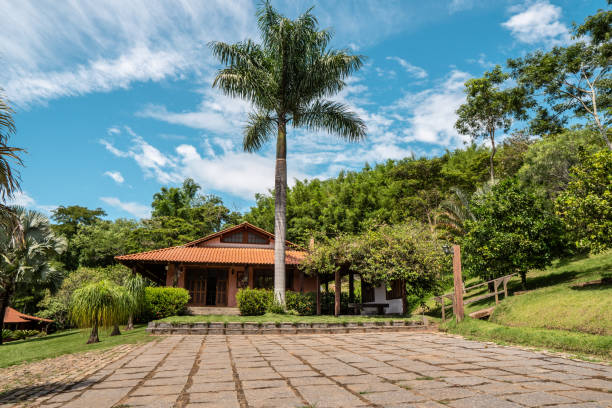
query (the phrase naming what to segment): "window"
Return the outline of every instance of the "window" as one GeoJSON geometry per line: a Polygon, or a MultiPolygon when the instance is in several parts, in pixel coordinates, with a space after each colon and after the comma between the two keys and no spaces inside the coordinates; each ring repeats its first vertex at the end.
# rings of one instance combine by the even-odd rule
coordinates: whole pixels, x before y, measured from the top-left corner
{"type": "Polygon", "coordinates": [[[374,287],[362,281],[362,303],[374,302],[375,300],[375,296],[374,287]]]}
{"type": "Polygon", "coordinates": [[[268,244],[268,238],[264,237],[259,234],[249,231],[248,232],[248,238],[247,242],[250,244],[268,244]]]}
{"type": "Polygon", "coordinates": [[[253,273],[254,279],[254,288],[259,289],[273,289],[274,285],[274,277],[273,270],[267,269],[255,269],[253,273]]]}
{"type": "Polygon", "coordinates": [[[243,231],[239,231],[224,235],[223,235],[221,240],[222,242],[233,243],[242,243],[243,241],[243,231]]]}

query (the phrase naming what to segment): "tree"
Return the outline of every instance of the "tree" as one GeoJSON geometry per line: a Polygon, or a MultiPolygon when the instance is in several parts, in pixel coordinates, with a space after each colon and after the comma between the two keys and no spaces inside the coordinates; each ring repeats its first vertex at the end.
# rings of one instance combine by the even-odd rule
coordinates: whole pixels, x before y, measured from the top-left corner
{"type": "MultiPolygon", "coordinates": [[[[20,148],[7,146],[10,136],[14,134],[16,130],[13,117],[13,111],[1,93],[2,89],[0,87],[0,200],[3,202],[8,198],[12,197],[15,192],[19,189],[19,176],[13,168],[15,164],[19,165],[23,164],[19,154],[25,151],[20,148]]],[[[3,213],[7,211],[6,207],[2,206],[3,213]]]]}
{"type": "Polygon", "coordinates": [[[573,237],[577,247],[596,253],[612,247],[612,151],[601,150],[591,155],[584,154],[580,163],[572,168],[569,183],[566,190],[559,195],[555,203],[556,212],[562,219],[573,237]]]}
{"type": "Polygon", "coordinates": [[[502,71],[499,65],[489,72],[485,72],[483,77],[468,80],[465,84],[466,103],[461,105],[457,111],[458,119],[455,124],[455,128],[462,134],[471,136],[473,141],[483,138],[488,138],[491,144],[490,165],[490,179],[494,180],[495,176],[494,167],[494,158],[496,151],[495,138],[497,129],[507,132],[511,128],[513,116],[521,120],[526,115],[525,94],[523,88],[500,88],[510,76],[502,71]]]}
{"type": "Polygon", "coordinates": [[[82,206],[74,205],[72,206],[61,206],[53,210],[51,218],[57,223],[52,226],[56,233],[64,236],[67,240],[68,246],[66,251],[59,257],[59,261],[63,263],[68,270],[75,270],[79,265],[79,258],[80,254],[77,248],[74,248],[73,238],[76,236],[81,226],[90,226],[101,220],[101,217],[106,216],[106,212],[100,208],[94,209],[90,209],[82,206]]]}
{"type": "Polygon", "coordinates": [[[146,303],[145,288],[147,286],[144,278],[138,274],[132,274],[123,282],[129,297],[130,306],[130,310],[128,318],[128,322],[125,330],[133,330],[133,322],[135,314],[137,314],[143,311],[146,303]]]}
{"type": "Polygon", "coordinates": [[[114,221],[102,220],[89,225],[84,225],[80,226],[77,233],[72,240],[72,248],[78,256],[78,265],[92,267],[103,267],[115,264],[114,257],[120,254],[132,253],[140,250],[140,246],[133,240],[136,229],[140,227],[140,224],[132,220],[124,219],[118,219],[114,221]]]}
{"type": "MultiPolygon", "coordinates": [[[[6,308],[10,305],[11,299],[18,284],[46,281],[59,283],[61,276],[50,264],[52,257],[63,252],[66,246],[65,240],[54,234],[47,218],[36,212],[17,207],[12,207],[11,212],[14,216],[10,217],[9,221],[0,226],[0,328],[3,327],[6,308]]],[[[2,344],[2,338],[0,333],[0,344],[2,344]]]]}
{"type": "Polygon", "coordinates": [[[591,154],[605,147],[604,143],[596,131],[588,128],[581,129],[576,128],[542,138],[533,144],[525,154],[523,164],[517,173],[517,177],[524,188],[530,188],[538,190],[548,198],[552,200],[560,193],[566,189],[570,179],[570,171],[572,167],[579,164],[582,156],[586,154],[591,154]]]}
{"type": "Polygon", "coordinates": [[[468,273],[486,279],[490,279],[513,273],[519,273],[524,287],[526,287],[526,274],[529,269],[540,268],[549,265],[554,258],[562,254],[563,248],[563,231],[560,222],[548,204],[538,195],[528,190],[521,189],[516,179],[506,179],[493,186],[490,191],[472,200],[471,207],[475,220],[469,220],[465,222],[466,233],[461,242],[465,254],[464,261],[468,273]]]}
{"type": "Polygon", "coordinates": [[[331,38],[330,32],[318,29],[318,22],[309,10],[293,21],[280,15],[267,0],[257,12],[262,45],[249,40],[233,44],[214,42],[210,44],[213,53],[226,67],[218,72],[213,84],[229,96],[242,98],[251,102],[255,109],[249,116],[244,131],[243,146],[246,151],[257,151],[276,133],[275,198],[275,297],[284,306],[285,270],[287,176],[286,153],[287,124],[291,124],[295,128],[303,127],[312,131],[322,130],[336,134],[349,141],[358,141],[366,137],[366,127],[363,121],[344,104],[326,99],[340,91],[345,85],[344,80],[363,65],[362,57],[349,54],[345,51],[328,49],[331,38]]]}
{"type": "Polygon", "coordinates": [[[568,120],[577,117],[586,117],[591,119],[608,148],[612,150],[609,127],[612,120],[612,78],[610,74],[612,58],[612,46],[610,42],[612,34],[612,11],[602,11],[588,17],[582,25],[574,27],[574,35],[579,41],[566,47],[554,47],[550,52],[537,51],[522,58],[508,60],[508,65],[512,70],[512,75],[521,87],[525,88],[529,95],[536,96],[533,100],[538,102],[537,115],[530,121],[534,133],[556,133],[568,120]]]}
{"type": "Polygon", "coordinates": [[[124,322],[128,316],[129,310],[129,304],[125,289],[108,280],[102,281],[90,284],[75,291],[72,297],[71,308],[71,320],[79,327],[93,327],[89,338],[87,344],[99,342],[99,338],[98,331],[99,327],[109,327],[124,322]]]}

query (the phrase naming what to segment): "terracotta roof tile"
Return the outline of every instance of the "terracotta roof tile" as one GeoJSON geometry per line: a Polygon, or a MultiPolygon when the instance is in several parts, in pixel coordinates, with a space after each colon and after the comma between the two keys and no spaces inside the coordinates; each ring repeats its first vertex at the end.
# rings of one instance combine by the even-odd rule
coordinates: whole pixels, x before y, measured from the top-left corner
{"type": "Polygon", "coordinates": [[[32,316],[24,314],[8,306],[5,313],[4,323],[27,323],[31,321],[39,321],[51,323],[54,320],[45,319],[32,316]]]}
{"type": "MultiPolygon", "coordinates": [[[[263,264],[274,265],[274,250],[270,248],[248,248],[226,247],[171,247],[151,251],[115,257],[120,261],[139,261],[162,262],[205,263],[230,264],[263,264]]],[[[288,250],[286,253],[286,264],[291,265],[298,265],[304,258],[307,252],[301,251],[288,250]]]]}

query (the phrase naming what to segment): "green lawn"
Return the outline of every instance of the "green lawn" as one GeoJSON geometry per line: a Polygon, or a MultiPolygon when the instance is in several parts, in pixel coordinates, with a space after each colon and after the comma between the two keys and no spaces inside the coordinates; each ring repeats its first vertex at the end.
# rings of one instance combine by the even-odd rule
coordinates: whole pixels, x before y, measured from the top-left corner
{"type": "Polygon", "coordinates": [[[100,342],[93,344],[86,344],[90,333],[90,329],[80,329],[62,331],[43,337],[17,341],[8,342],[0,346],[0,368],[22,363],[35,361],[60,356],[66,354],[106,349],[122,344],[142,343],[156,339],[156,337],[147,335],[145,329],[145,325],[137,325],[135,329],[131,331],[123,331],[121,336],[108,337],[109,330],[100,332],[100,342]]]}
{"type": "Polygon", "coordinates": [[[458,324],[451,320],[441,324],[440,328],[455,334],[459,334],[472,339],[496,342],[502,344],[521,345],[563,352],[568,352],[581,357],[592,357],[612,362],[612,336],[597,335],[561,330],[557,330],[522,327],[510,327],[476,319],[466,318],[466,320],[458,324]]]}
{"type": "MultiPolygon", "coordinates": [[[[612,284],[578,287],[577,284],[600,279],[602,275],[612,270],[612,250],[598,255],[557,262],[547,269],[528,272],[527,283],[529,292],[502,300],[488,321],[477,321],[470,319],[459,325],[451,323],[443,324],[442,328],[454,333],[470,336],[485,340],[498,341],[546,348],[612,359],[612,284]]],[[[496,304],[493,298],[467,305],[466,314],[496,304]]],[[[510,292],[521,290],[520,279],[511,281],[510,292]]],[[[486,287],[475,293],[470,292],[470,297],[485,293],[486,287]]],[[[439,309],[433,312],[439,317],[439,309]]]]}
{"type": "Polygon", "coordinates": [[[369,322],[396,320],[421,320],[420,316],[411,317],[395,316],[390,317],[384,316],[357,316],[345,315],[337,317],[327,315],[317,316],[306,316],[284,315],[269,313],[261,316],[239,316],[217,315],[179,316],[174,316],[159,320],[157,322],[185,323],[202,322],[246,322],[265,323],[269,322],[276,323],[328,323],[369,322]]]}

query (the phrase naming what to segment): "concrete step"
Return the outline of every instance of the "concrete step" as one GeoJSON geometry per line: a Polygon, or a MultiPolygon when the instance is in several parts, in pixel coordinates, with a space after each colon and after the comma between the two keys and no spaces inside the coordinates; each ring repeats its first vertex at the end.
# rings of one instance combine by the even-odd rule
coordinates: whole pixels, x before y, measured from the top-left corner
{"type": "Polygon", "coordinates": [[[240,313],[238,308],[234,307],[221,307],[209,306],[203,307],[190,306],[188,309],[189,314],[194,315],[239,315],[240,313]]]}

